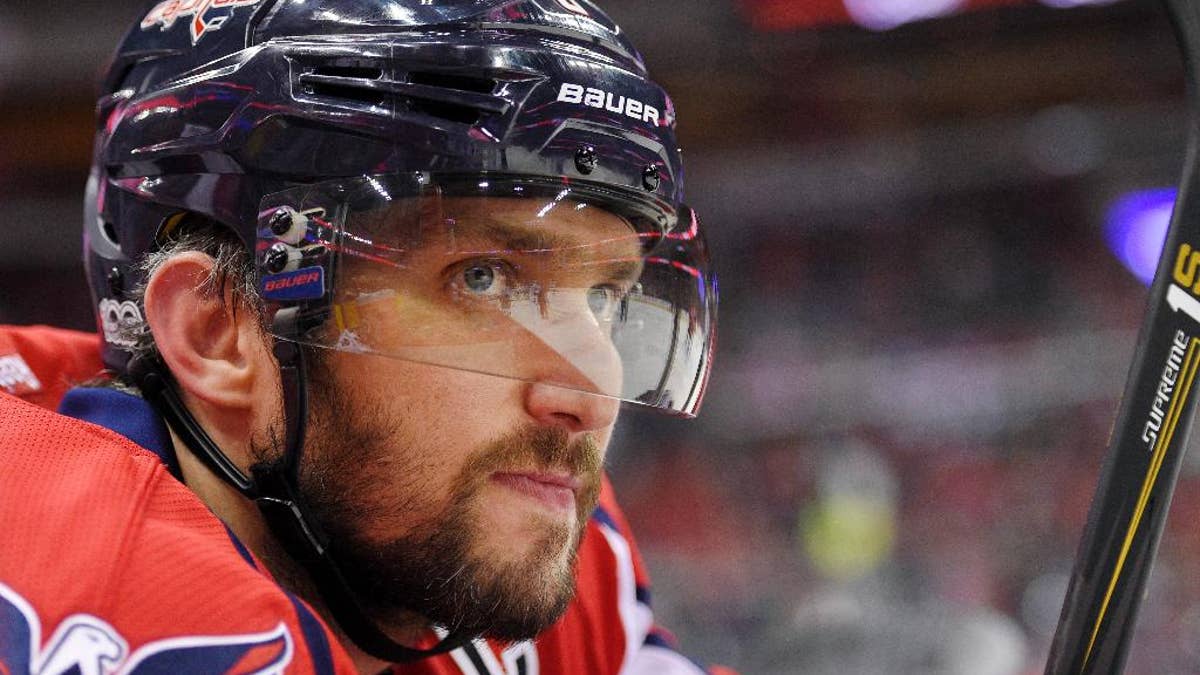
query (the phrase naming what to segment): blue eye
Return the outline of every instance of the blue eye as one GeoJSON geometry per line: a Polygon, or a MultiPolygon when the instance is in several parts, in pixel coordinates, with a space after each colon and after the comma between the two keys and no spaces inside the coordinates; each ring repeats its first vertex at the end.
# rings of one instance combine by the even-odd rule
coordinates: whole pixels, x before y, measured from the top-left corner
{"type": "Polygon", "coordinates": [[[452,283],[459,293],[474,297],[491,299],[503,296],[511,292],[511,288],[515,275],[510,266],[502,261],[488,260],[475,260],[463,263],[456,274],[452,283]]]}
{"type": "Polygon", "coordinates": [[[474,265],[464,270],[463,275],[463,281],[466,288],[473,293],[486,293],[490,291],[496,282],[496,273],[494,268],[490,265],[474,265]]]}
{"type": "Polygon", "coordinates": [[[591,311],[599,321],[605,322],[612,320],[622,300],[623,295],[620,290],[610,286],[596,286],[588,290],[588,304],[591,311]]]}

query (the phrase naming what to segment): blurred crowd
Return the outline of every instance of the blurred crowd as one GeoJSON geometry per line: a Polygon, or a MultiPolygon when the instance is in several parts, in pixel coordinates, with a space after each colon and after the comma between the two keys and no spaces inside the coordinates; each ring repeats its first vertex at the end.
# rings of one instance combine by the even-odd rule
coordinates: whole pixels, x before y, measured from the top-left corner
{"type": "MultiPolygon", "coordinates": [[[[1146,290],[1105,246],[1098,224],[1062,214],[1072,196],[1047,193],[1024,213],[1013,213],[1013,200],[979,198],[966,204],[932,203],[911,223],[823,233],[785,225],[723,254],[742,272],[725,283],[721,348],[708,416],[691,423],[630,422],[612,469],[658,585],[659,610],[697,657],[727,661],[749,673],[806,673],[1023,675],[1042,672],[1146,302],[1146,290]]],[[[1192,532],[1200,507],[1200,464],[1195,451],[1181,478],[1127,672],[1164,674],[1200,672],[1200,542],[1192,532]]]]}

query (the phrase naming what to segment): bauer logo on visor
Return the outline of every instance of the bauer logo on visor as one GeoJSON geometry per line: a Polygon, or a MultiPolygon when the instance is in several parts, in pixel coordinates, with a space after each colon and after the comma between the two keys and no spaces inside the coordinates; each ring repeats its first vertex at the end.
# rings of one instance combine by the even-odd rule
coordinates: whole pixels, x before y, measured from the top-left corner
{"type": "Polygon", "coordinates": [[[294,301],[320,299],[325,293],[324,269],[316,266],[264,277],[262,283],[263,298],[274,301],[294,301]]]}
{"type": "Polygon", "coordinates": [[[147,30],[157,25],[164,31],[171,29],[179,18],[190,19],[189,28],[192,44],[195,45],[206,33],[220,29],[231,16],[234,8],[258,4],[262,0],[165,0],[154,7],[141,22],[141,30],[147,30]]]}

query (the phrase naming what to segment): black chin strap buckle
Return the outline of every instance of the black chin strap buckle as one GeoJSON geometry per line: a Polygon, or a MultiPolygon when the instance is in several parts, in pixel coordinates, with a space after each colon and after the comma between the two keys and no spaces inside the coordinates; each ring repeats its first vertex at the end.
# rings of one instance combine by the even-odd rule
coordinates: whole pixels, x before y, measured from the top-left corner
{"type": "Polygon", "coordinates": [[[303,454],[308,412],[308,402],[306,376],[306,367],[303,352],[297,343],[277,338],[273,348],[273,353],[279,363],[280,369],[285,431],[284,440],[284,450],[282,459],[285,481],[282,485],[290,487],[299,485],[299,467],[303,454]]]}

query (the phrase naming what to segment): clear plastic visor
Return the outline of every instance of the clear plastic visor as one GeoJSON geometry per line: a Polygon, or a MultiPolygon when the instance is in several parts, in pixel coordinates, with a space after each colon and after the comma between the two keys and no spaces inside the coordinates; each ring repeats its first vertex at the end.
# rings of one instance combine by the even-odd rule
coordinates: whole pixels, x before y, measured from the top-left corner
{"type": "Polygon", "coordinates": [[[595,187],[494,177],[455,179],[410,173],[402,176],[368,177],[303,187],[268,196],[260,209],[257,249],[260,285],[276,335],[318,347],[371,354],[565,388],[693,417],[698,410],[709,372],[715,324],[716,290],[699,225],[690,209],[678,214],[595,187]]]}

